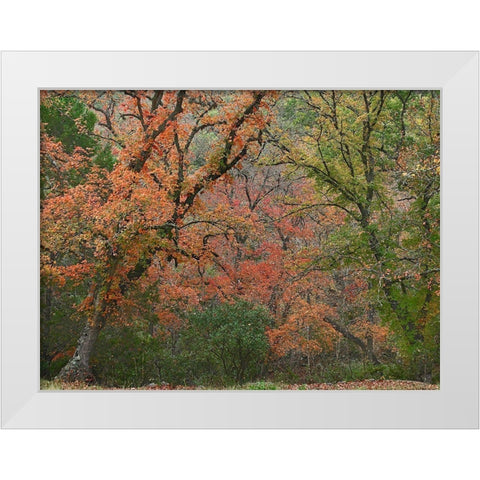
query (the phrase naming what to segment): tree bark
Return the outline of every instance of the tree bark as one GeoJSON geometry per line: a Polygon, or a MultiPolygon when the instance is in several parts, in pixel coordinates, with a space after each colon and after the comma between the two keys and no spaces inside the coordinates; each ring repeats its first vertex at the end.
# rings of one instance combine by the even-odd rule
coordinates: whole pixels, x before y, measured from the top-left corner
{"type": "Polygon", "coordinates": [[[62,369],[57,376],[57,379],[68,382],[73,382],[77,381],[89,383],[94,382],[94,377],[91,371],[90,364],[90,359],[94,350],[95,344],[102,327],[102,325],[96,318],[92,323],[89,319],[87,322],[78,341],[77,347],[74,354],[67,364],[62,369]]]}
{"type": "Polygon", "coordinates": [[[362,351],[365,357],[375,365],[381,364],[373,351],[373,344],[371,349],[369,345],[364,342],[353,334],[345,327],[330,318],[325,318],[325,321],[331,325],[332,327],[346,338],[351,341],[359,347],[362,351]]]}

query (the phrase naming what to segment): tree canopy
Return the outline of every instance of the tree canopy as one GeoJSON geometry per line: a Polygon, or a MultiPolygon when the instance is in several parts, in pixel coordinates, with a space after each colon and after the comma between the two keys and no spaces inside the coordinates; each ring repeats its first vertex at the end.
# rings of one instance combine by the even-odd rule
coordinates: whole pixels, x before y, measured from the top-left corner
{"type": "Polygon", "coordinates": [[[134,386],[164,382],[187,385],[228,386],[261,379],[296,383],[371,378],[399,378],[430,382],[439,380],[440,98],[436,91],[41,91],[41,375],[68,381],[96,381],[103,385],[134,386]]]}

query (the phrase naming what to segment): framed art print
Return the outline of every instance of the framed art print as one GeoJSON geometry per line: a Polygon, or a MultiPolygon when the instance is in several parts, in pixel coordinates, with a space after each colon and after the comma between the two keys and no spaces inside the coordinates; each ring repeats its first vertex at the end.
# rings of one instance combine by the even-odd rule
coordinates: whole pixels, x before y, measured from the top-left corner
{"type": "Polygon", "coordinates": [[[18,428],[478,428],[478,52],[4,52],[2,60],[2,427],[18,428]]]}

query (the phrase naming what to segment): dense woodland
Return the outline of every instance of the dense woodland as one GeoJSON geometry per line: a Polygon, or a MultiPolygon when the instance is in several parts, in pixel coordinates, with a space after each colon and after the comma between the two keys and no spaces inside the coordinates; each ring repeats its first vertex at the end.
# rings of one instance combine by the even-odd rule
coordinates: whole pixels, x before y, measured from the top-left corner
{"type": "Polygon", "coordinates": [[[440,375],[440,97],[437,91],[41,91],[41,251],[41,378],[111,387],[140,387],[151,384],[208,388],[234,388],[240,385],[284,385],[376,379],[396,379],[438,383],[440,375]]]}

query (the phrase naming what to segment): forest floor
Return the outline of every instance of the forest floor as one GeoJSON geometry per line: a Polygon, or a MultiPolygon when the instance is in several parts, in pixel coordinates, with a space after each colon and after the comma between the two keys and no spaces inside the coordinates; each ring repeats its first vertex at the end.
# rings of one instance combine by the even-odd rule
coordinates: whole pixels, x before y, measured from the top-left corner
{"type": "Polygon", "coordinates": [[[106,387],[98,385],[87,385],[83,383],[66,383],[55,381],[41,380],[41,390],[439,390],[439,385],[407,380],[381,380],[367,379],[369,380],[344,382],[330,383],[290,384],[276,383],[265,381],[261,381],[253,383],[248,383],[241,386],[225,388],[211,388],[164,384],[151,384],[141,387],[106,387]]]}

